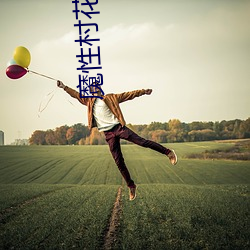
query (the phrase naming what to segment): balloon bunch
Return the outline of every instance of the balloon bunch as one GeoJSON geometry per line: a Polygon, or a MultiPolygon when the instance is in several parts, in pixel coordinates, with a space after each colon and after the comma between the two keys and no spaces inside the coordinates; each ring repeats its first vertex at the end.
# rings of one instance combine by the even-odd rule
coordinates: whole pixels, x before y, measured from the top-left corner
{"type": "Polygon", "coordinates": [[[36,74],[49,79],[57,81],[57,79],[38,73],[27,68],[30,66],[31,57],[30,53],[28,49],[22,46],[20,46],[14,49],[13,57],[8,63],[6,71],[6,74],[9,78],[14,79],[18,79],[25,75],[28,72],[36,74]]]}
{"type": "MultiPolygon", "coordinates": [[[[8,62],[6,71],[6,75],[11,79],[18,79],[25,75],[27,72],[36,74],[49,79],[57,81],[57,79],[36,72],[29,69],[28,68],[30,64],[31,58],[31,57],[30,53],[28,49],[22,46],[16,47],[13,53],[13,58],[8,62]]],[[[55,89],[53,91],[46,95],[43,101],[41,101],[38,112],[38,117],[40,117],[40,114],[45,110],[52,99],[55,93],[55,89]]]]}
{"type": "Polygon", "coordinates": [[[28,71],[27,69],[30,64],[31,58],[30,51],[29,53],[28,49],[22,46],[20,46],[14,49],[13,58],[8,62],[8,66],[6,70],[6,74],[9,78],[14,79],[18,79],[25,75],[28,71]]]}

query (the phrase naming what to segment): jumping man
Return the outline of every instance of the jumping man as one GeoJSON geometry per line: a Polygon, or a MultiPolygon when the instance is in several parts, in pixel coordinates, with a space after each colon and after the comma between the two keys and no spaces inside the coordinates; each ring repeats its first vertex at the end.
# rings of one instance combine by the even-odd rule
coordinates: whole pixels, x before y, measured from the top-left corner
{"type": "Polygon", "coordinates": [[[119,104],[126,101],[131,100],[144,94],[149,95],[152,93],[152,89],[130,91],[119,94],[112,94],[102,95],[100,89],[94,89],[96,93],[93,93],[94,96],[102,96],[103,99],[92,97],[81,98],[79,92],[76,91],[65,85],[61,81],[57,81],[57,86],[64,89],[70,96],[77,99],[82,104],[88,106],[88,125],[90,129],[97,127],[99,131],[104,133],[106,140],[109,145],[110,151],[118,168],[122,175],[129,189],[129,199],[133,201],[136,197],[136,186],[130,175],[124,160],[121,150],[120,139],[124,139],[143,147],[149,148],[165,155],[168,157],[172,165],[177,164],[177,157],[174,151],[167,148],[158,143],[144,139],[125,126],[126,124],[121,110],[119,104]]]}

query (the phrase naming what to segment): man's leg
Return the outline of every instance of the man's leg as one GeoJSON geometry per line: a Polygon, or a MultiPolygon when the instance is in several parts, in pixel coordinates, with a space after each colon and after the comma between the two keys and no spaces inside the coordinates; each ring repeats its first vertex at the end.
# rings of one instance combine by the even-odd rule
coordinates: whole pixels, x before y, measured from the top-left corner
{"type": "Polygon", "coordinates": [[[171,150],[165,147],[160,144],[150,140],[145,139],[141,137],[125,126],[121,128],[121,133],[120,138],[127,140],[136,144],[140,146],[152,149],[160,153],[167,155],[171,152],[171,150]]]}
{"type": "Polygon", "coordinates": [[[126,166],[121,150],[120,142],[120,138],[115,136],[115,133],[111,132],[104,132],[105,136],[106,136],[106,140],[109,145],[110,151],[113,157],[118,168],[127,184],[128,187],[135,187],[134,181],[131,179],[130,174],[126,166]]]}
{"type": "Polygon", "coordinates": [[[119,129],[119,134],[120,138],[127,140],[143,147],[149,148],[165,155],[167,155],[172,165],[176,165],[177,163],[177,156],[174,151],[175,150],[171,150],[165,147],[160,144],[150,140],[147,140],[141,137],[125,126],[123,127],[120,126],[119,129]]]}

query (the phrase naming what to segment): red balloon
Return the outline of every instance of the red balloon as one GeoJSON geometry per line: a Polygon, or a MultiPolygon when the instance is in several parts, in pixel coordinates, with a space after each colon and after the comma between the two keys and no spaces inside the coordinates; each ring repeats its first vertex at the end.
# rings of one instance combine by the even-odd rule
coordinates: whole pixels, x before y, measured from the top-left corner
{"type": "Polygon", "coordinates": [[[11,65],[9,66],[8,66],[6,70],[6,74],[9,78],[13,79],[17,79],[22,77],[23,76],[27,73],[27,70],[24,68],[18,65],[11,65]]]}

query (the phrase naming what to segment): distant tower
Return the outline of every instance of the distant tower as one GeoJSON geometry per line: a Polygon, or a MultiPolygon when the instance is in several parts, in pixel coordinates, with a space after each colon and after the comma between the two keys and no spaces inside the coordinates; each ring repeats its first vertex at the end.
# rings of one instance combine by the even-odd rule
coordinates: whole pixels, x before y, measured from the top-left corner
{"type": "Polygon", "coordinates": [[[2,131],[0,131],[0,146],[4,145],[4,132],[2,131]]]}

